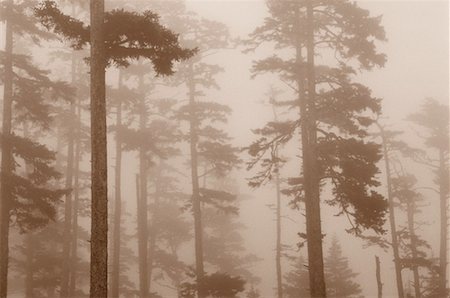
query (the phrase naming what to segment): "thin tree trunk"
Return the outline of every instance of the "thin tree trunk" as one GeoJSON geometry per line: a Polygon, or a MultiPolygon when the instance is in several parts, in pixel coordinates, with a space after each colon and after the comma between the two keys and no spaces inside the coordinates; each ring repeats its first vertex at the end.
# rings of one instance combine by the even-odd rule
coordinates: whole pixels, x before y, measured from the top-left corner
{"type": "Polygon", "coordinates": [[[81,108],[79,102],[77,109],[77,123],[78,123],[76,140],[75,145],[74,175],[73,192],[74,197],[73,203],[72,226],[72,237],[71,260],[70,264],[71,268],[71,272],[69,286],[69,297],[75,297],[76,286],[78,254],[77,255],[78,241],[78,223],[79,201],[79,178],[80,172],[79,165],[80,167],[81,149],[81,141],[80,137],[81,125],[81,108]]]}
{"type": "Polygon", "coordinates": [[[378,298],[382,298],[382,287],[381,276],[380,261],[378,256],[375,256],[376,270],[377,289],[377,296],[378,298]]]}
{"type": "Polygon", "coordinates": [[[404,298],[404,291],[402,277],[401,267],[399,253],[399,247],[396,228],[396,224],[394,203],[392,193],[392,188],[390,166],[389,154],[387,146],[387,142],[384,131],[383,127],[377,123],[381,134],[382,139],[383,153],[384,158],[386,175],[387,187],[387,191],[389,214],[389,221],[391,233],[391,237],[394,259],[396,278],[397,290],[399,298],[404,298]]]}
{"type": "Polygon", "coordinates": [[[160,190],[159,185],[159,177],[156,177],[155,188],[153,214],[150,226],[149,232],[149,236],[148,259],[148,269],[149,283],[148,287],[151,294],[152,276],[154,261],[154,257],[156,245],[156,240],[158,232],[157,226],[158,218],[158,210],[160,190]]]}
{"type": "MultiPolygon", "coordinates": [[[[282,298],[283,296],[282,272],[281,263],[282,246],[281,241],[281,199],[280,182],[279,167],[277,162],[275,170],[276,201],[276,264],[277,286],[277,292],[278,298],[282,298]]],[[[273,112],[275,122],[278,121],[277,116],[276,110],[273,102],[272,104],[273,112]]],[[[278,159],[278,150],[275,154],[278,159]]]]}
{"type": "Polygon", "coordinates": [[[13,0],[7,1],[6,14],[5,47],[4,82],[3,109],[2,131],[1,176],[0,220],[0,297],[5,298],[7,295],[8,271],[9,249],[9,232],[10,210],[11,188],[7,181],[12,172],[12,146],[11,142],[12,128],[12,112],[13,90],[13,67],[12,63],[13,53],[13,30],[10,18],[12,14],[13,4],[13,0]]]}
{"type": "Polygon", "coordinates": [[[107,141],[106,118],[105,87],[105,70],[106,62],[104,44],[104,0],[90,0],[91,46],[90,64],[91,84],[91,176],[91,190],[92,194],[91,221],[91,259],[90,282],[90,297],[107,297],[107,263],[108,259],[107,242],[108,215],[107,192],[107,141]]]}
{"type": "MultiPolygon", "coordinates": [[[[138,203],[137,217],[138,215],[138,239],[139,245],[138,249],[139,261],[139,277],[140,283],[139,285],[141,298],[147,298],[149,294],[148,289],[148,217],[147,190],[147,167],[146,150],[142,145],[139,152],[140,191],[139,189],[140,194],[138,203]]],[[[139,116],[139,128],[142,132],[146,128],[147,122],[147,117],[145,107],[145,96],[143,92],[143,78],[139,77],[139,89],[142,93],[142,105],[141,112],[139,116]]]]}
{"type": "Polygon", "coordinates": [[[188,86],[189,90],[190,136],[190,146],[191,168],[192,190],[192,201],[194,220],[195,248],[196,269],[197,291],[198,297],[201,298],[205,297],[201,286],[204,275],[203,254],[203,234],[201,214],[201,207],[199,187],[198,166],[198,161],[197,144],[198,140],[197,129],[198,129],[197,124],[195,104],[195,84],[193,76],[193,63],[190,61],[189,68],[188,86]]]}
{"type": "Polygon", "coordinates": [[[447,285],[447,265],[448,243],[448,219],[447,215],[448,203],[448,195],[449,173],[448,168],[446,165],[447,160],[443,149],[440,149],[439,154],[439,175],[438,179],[439,183],[440,209],[440,252],[439,275],[439,292],[442,297],[448,297],[447,285]]]}
{"type": "MultiPolygon", "coordinates": [[[[411,255],[414,263],[416,262],[418,257],[417,248],[417,239],[415,233],[414,215],[415,209],[415,205],[414,198],[409,198],[407,205],[407,214],[408,228],[410,236],[410,245],[411,255]]],[[[412,268],[414,280],[415,298],[420,298],[421,296],[420,285],[419,266],[415,263],[412,268]]]]}
{"type": "Polygon", "coordinates": [[[326,293],[324,273],[321,223],[320,210],[320,190],[319,179],[317,171],[316,140],[315,97],[315,73],[314,50],[314,20],[312,0],[308,0],[307,5],[307,73],[308,93],[306,105],[304,103],[302,117],[304,120],[302,126],[303,157],[304,171],[305,194],[306,231],[307,237],[308,259],[311,297],[326,297],[326,293]]]}
{"type": "MultiPolygon", "coordinates": [[[[112,297],[119,297],[120,269],[120,255],[121,213],[122,215],[121,206],[121,178],[122,156],[122,142],[121,142],[119,130],[122,124],[122,104],[120,99],[117,104],[116,123],[116,148],[115,171],[115,201],[114,216],[113,239],[113,255],[112,266],[111,289],[111,293],[112,297]]],[[[122,73],[119,69],[119,78],[118,89],[121,90],[122,86],[122,73]]]]}
{"type": "Polygon", "coordinates": [[[276,192],[276,249],[276,264],[277,284],[277,288],[278,298],[283,298],[282,270],[281,265],[281,256],[282,252],[281,241],[281,204],[280,183],[280,179],[278,171],[275,176],[276,192]]]}

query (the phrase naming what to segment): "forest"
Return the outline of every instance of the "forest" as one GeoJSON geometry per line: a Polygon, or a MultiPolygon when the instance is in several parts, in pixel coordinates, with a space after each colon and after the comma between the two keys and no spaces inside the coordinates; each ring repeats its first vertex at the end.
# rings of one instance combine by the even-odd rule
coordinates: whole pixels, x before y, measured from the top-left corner
{"type": "Polygon", "coordinates": [[[13,297],[38,298],[119,297],[160,298],[359,298],[364,297],[449,298],[449,109],[449,3],[445,0],[421,1],[283,0],[0,0],[0,151],[0,298],[13,297]]]}

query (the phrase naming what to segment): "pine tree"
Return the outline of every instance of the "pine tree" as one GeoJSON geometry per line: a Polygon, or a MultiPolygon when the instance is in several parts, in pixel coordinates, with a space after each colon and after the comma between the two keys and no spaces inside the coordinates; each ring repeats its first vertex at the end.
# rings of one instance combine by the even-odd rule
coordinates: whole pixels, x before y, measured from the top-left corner
{"type": "Polygon", "coordinates": [[[116,9],[110,12],[104,12],[104,1],[91,1],[91,21],[89,27],[80,21],[62,13],[53,1],[44,1],[40,7],[36,9],[36,14],[47,28],[70,40],[73,48],[80,49],[90,43],[91,47],[90,63],[91,69],[91,122],[92,162],[91,173],[92,177],[91,260],[91,297],[107,296],[107,170],[106,147],[106,113],[105,90],[105,67],[109,64],[114,64],[120,66],[128,66],[130,60],[142,57],[150,60],[156,73],[166,75],[172,74],[173,62],[188,58],[192,55],[193,51],[180,48],[178,44],[178,39],[176,35],[159,24],[157,15],[149,11],[142,14],[116,9]]]}
{"type": "MultiPolygon", "coordinates": [[[[324,182],[331,183],[334,198],[326,202],[340,208],[339,214],[347,214],[352,221],[351,231],[358,234],[365,228],[370,228],[381,234],[387,205],[383,197],[371,188],[380,185],[375,179],[377,171],[376,164],[380,158],[380,147],[367,139],[367,129],[374,121],[374,116],[380,112],[380,101],[372,97],[368,88],[351,80],[356,71],[345,61],[354,60],[362,70],[384,65],[385,57],[377,52],[373,40],[385,40],[384,31],[380,24],[380,18],[370,17],[368,12],[349,1],[267,1],[270,16],[255,30],[247,43],[249,50],[254,50],[263,43],[275,44],[275,49],[289,49],[290,57],[275,54],[270,57],[254,62],[254,73],[273,72],[293,90],[294,99],[285,103],[299,110],[300,117],[278,123],[269,122],[266,127],[258,131],[263,136],[249,147],[249,152],[254,158],[250,165],[261,162],[266,170],[262,173],[272,173],[276,161],[273,153],[280,144],[286,143],[300,130],[301,134],[302,166],[303,170],[301,176],[291,181],[297,187],[296,200],[305,203],[306,215],[306,233],[302,234],[307,238],[310,285],[312,298],[326,296],[323,270],[322,235],[320,220],[320,190],[324,182]],[[332,66],[319,65],[314,60],[323,47],[334,53],[338,61],[332,66]]],[[[256,176],[252,183],[257,186],[271,174],[256,176]]]]}
{"type": "Polygon", "coordinates": [[[284,277],[285,282],[283,286],[283,291],[287,298],[292,298],[296,297],[305,298],[310,297],[309,286],[309,277],[307,267],[307,262],[302,255],[299,257],[290,257],[291,265],[292,269],[285,274],[284,277]]]}
{"type": "Polygon", "coordinates": [[[352,280],[359,274],[353,272],[349,266],[346,258],[342,254],[341,248],[336,237],[334,237],[325,260],[325,272],[327,287],[327,297],[337,297],[341,298],[348,297],[361,297],[361,289],[359,285],[352,280]]]}
{"type": "Polygon", "coordinates": [[[423,138],[426,146],[434,152],[430,154],[422,153],[417,154],[415,160],[426,165],[432,169],[435,175],[434,183],[438,186],[440,206],[440,234],[439,275],[439,294],[442,298],[448,295],[447,282],[447,259],[448,249],[447,245],[448,239],[448,217],[447,213],[448,209],[449,185],[449,112],[448,105],[441,104],[433,99],[427,99],[422,106],[420,111],[410,115],[408,119],[425,130],[427,134],[423,138]]]}
{"type": "Polygon", "coordinates": [[[5,51],[1,53],[0,60],[3,75],[2,80],[4,87],[3,114],[1,182],[0,217],[0,297],[6,297],[7,293],[9,249],[9,233],[11,224],[17,225],[22,233],[43,227],[55,218],[57,201],[67,192],[54,187],[56,181],[61,177],[54,167],[55,153],[39,142],[39,138],[49,132],[52,116],[50,112],[55,99],[71,100],[71,92],[65,83],[49,80],[49,73],[35,66],[26,52],[18,50],[20,45],[38,43],[43,38],[48,39],[50,35],[39,30],[35,20],[30,12],[30,2],[18,3],[11,1],[5,1],[1,3],[2,12],[1,19],[6,22],[6,32],[5,51]],[[18,131],[21,127],[25,128],[22,134],[18,131]],[[21,170],[25,166],[29,171],[21,170]],[[39,134],[35,133],[40,130],[39,134]]]}

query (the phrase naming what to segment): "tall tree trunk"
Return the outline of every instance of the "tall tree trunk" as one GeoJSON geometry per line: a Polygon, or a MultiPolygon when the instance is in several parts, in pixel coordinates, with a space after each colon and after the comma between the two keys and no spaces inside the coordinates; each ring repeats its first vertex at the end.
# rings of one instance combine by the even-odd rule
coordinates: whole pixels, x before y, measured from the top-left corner
{"type": "Polygon", "coordinates": [[[320,208],[320,183],[317,171],[317,162],[316,149],[317,145],[316,136],[315,101],[315,73],[314,50],[314,20],[312,0],[308,0],[307,5],[307,77],[308,89],[307,102],[303,104],[302,113],[302,138],[305,199],[306,227],[310,288],[311,297],[326,297],[326,293],[324,273],[320,208]]]}
{"type": "MultiPolygon", "coordinates": [[[[277,287],[277,292],[278,298],[282,298],[283,296],[282,269],[281,264],[282,246],[281,241],[281,196],[280,183],[279,166],[277,162],[275,170],[276,201],[276,265],[277,287]]],[[[274,119],[276,123],[278,120],[274,101],[272,104],[274,119]]],[[[278,151],[276,151],[275,154],[278,159],[278,151]]]]}
{"type": "Polygon", "coordinates": [[[442,297],[448,297],[447,285],[447,271],[448,237],[448,218],[447,214],[448,208],[449,179],[449,172],[447,163],[448,161],[445,154],[444,150],[440,148],[439,155],[439,166],[438,173],[440,204],[440,252],[439,275],[439,292],[442,297]]]}
{"type": "Polygon", "coordinates": [[[282,271],[281,264],[282,247],[281,240],[281,204],[280,183],[280,179],[278,171],[275,176],[276,192],[276,263],[277,285],[277,290],[278,298],[282,298],[283,296],[282,271]]]}
{"type": "Polygon", "coordinates": [[[382,298],[382,287],[381,276],[380,261],[378,256],[375,256],[376,270],[377,289],[377,296],[378,298],[382,298]]]}
{"type": "Polygon", "coordinates": [[[107,141],[106,118],[105,87],[105,70],[106,62],[104,44],[104,0],[90,0],[90,18],[91,30],[90,34],[91,44],[90,66],[91,82],[91,182],[91,194],[92,198],[91,217],[91,249],[90,294],[91,297],[107,297],[107,241],[108,215],[107,192],[107,141]]]}
{"type": "Polygon", "coordinates": [[[383,127],[379,124],[377,124],[380,130],[382,139],[383,153],[385,165],[387,187],[387,191],[389,214],[389,221],[391,233],[391,237],[394,259],[398,297],[403,298],[404,296],[404,292],[401,267],[399,253],[399,247],[396,228],[396,222],[395,215],[394,202],[392,193],[392,189],[391,176],[389,154],[387,146],[387,142],[384,131],[383,127]]]}
{"type": "Polygon", "coordinates": [[[155,178],[155,187],[154,200],[153,211],[150,226],[149,232],[150,240],[149,238],[148,257],[148,263],[149,287],[149,291],[151,294],[152,276],[153,269],[154,263],[154,257],[156,246],[156,241],[158,234],[158,230],[157,226],[159,213],[160,186],[160,179],[162,171],[161,172],[162,162],[160,159],[159,163],[158,172],[155,178]]]}
{"type": "MultiPolygon", "coordinates": [[[[72,232],[71,228],[72,224],[72,211],[73,189],[73,181],[74,155],[75,131],[74,127],[70,127],[69,130],[67,152],[66,177],[65,188],[71,190],[65,197],[64,214],[64,224],[63,245],[62,258],[63,262],[62,267],[61,286],[60,297],[69,297],[69,282],[72,269],[71,264],[70,252],[72,239],[72,232]]],[[[76,68],[75,53],[72,54],[71,69],[71,82],[74,86],[76,75],[76,68]]],[[[76,107],[75,102],[70,102],[70,115],[76,118],[76,107]]]]}
{"type": "Polygon", "coordinates": [[[7,295],[8,271],[9,249],[9,232],[10,210],[11,188],[8,182],[8,178],[12,173],[12,146],[11,142],[12,126],[12,112],[13,90],[13,67],[12,63],[13,53],[13,31],[12,24],[10,19],[12,15],[13,5],[13,0],[7,1],[6,14],[5,47],[4,82],[3,109],[2,132],[1,177],[0,220],[0,297],[5,298],[7,295]]]}
{"type": "Polygon", "coordinates": [[[81,133],[81,110],[80,103],[78,103],[77,112],[77,125],[75,147],[74,173],[73,194],[73,201],[72,224],[72,238],[71,259],[70,263],[71,271],[69,286],[69,297],[75,297],[77,274],[77,269],[78,255],[77,251],[78,245],[78,228],[79,196],[79,178],[80,172],[79,165],[80,167],[81,149],[81,141],[80,137],[81,133]]]}
{"type": "Polygon", "coordinates": [[[204,275],[203,254],[203,234],[201,214],[201,207],[199,187],[198,164],[198,156],[197,147],[198,137],[197,130],[198,128],[195,103],[195,86],[193,68],[193,64],[191,61],[189,65],[188,85],[189,91],[190,135],[190,146],[191,168],[192,190],[192,201],[194,220],[195,248],[196,270],[197,289],[198,297],[201,298],[205,297],[201,286],[204,275]]]}
{"type": "Polygon", "coordinates": [[[415,205],[414,198],[410,198],[407,203],[407,217],[408,227],[410,238],[410,244],[411,256],[413,260],[414,264],[412,268],[414,281],[415,298],[420,298],[421,296],[420,285],[419,268],[416,262],[418,257],[417,250],[417,239],[415,233],[415,226],[414,219],[415,205]]]}
{"type": "Polygon", "coordinates": [[[28,232],[25,236],[24,243],[25,247],[26,259],[26,266],[25,271],[26,269],[25,284],[25,297],[28,298],[32,298],[34,297],[33,292],[33,278],[34,274],[33,265],[34,254],[33,253],[34,249],[33,244],[33,236],[32,232],[28,232]]]}
{"type": "MultiPolygon", "coordinates": [[[[140,190],[139,188],[140,195],[139,197],[137,214],[138,218],[138,248],[139,262],[140,298],[147,298],[149,294],[148,291],[148,215],[147,192],[147,161],[145,148],[142,145],[139,150],[139,164],[140,190]]],[[[141,111],[139,115],[139,128],[142,132],[146,128],[147,122],[147,116],[145,106],[145,99],[143,77],[139,77],[139,89],[142,94],[142,104],[141,111]]]]}
{"type": "MultiPolygon", "coordinates": [[[[122,125],[122,104],[120,99],[117,104],[116,123],[116,145],[115,174],[115,199],[114,216],[113,239],[113,252],[111,284],[111,297],[119,297],[120,269],[120,252],[121,216],[122,212],[121,207],[121,178],[122,156],[122,144],[119,131],[122,125]]],[[[122,86],[122,71],[119,70],[119,76],[118,89],[121,90],[122,86]]]]}

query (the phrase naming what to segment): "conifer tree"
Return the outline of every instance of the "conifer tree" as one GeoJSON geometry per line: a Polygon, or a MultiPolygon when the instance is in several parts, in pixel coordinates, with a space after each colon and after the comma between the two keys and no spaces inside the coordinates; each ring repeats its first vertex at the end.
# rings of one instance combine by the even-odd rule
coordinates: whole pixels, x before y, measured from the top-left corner
{"type": "Polygon", "coordinates": [[[360,285],[356,283],[353,280],[358,274],[352,271],[348,264],[348,260],[342,255],[342,251],[339,243],[336,237],[334,237],[331,243],[325,262],[325,272],[327,287],[327,296],[330,297],[342,298],[351,297],[362,297],[360,285]]]}
{"type": "Polygon", "coordinates": [[[326,297],[323,269],[322,236],[320,220],[320,199],[321,185],[328,181],[333,189],[333,198],[325,201],[339,208],[339,214],[346,214],[351,221],[351,231],[358,234],[364,229],[372,229],[379,233],[384,232],[382,228],[387,205],[383,197],[371,188],[379,185],[375,178],[378,171],[376,164],[380,158],[380,147],[367,139],[369,126],[374,123],[375,116],[380,112],[380,101],[372,96],[368,88],[352,81],[356,70],[346,61],[353,60],[361,70],[384,65],[385,57],[377,52],[373,40],[385,40],[384,31],[380,24],[380,18],[371,17],[368,12],[349,1],[268,1],[269,16],[263,25],[255,29],[247,43],[249,50],[254,50],[262,44],[275,44],[275,55],[255,62],[253,69],[255,74],[267,72],[274,73],[293,90],[293,99],[285,103],[299,110],[299,116],[276,123],[270,122],[258,132],[263,136],[249,147],[249,153],[255,158],[250,163],[250,167],[260,162],[265,169],[251,183],[258,186],[272,174],[276,160],[273,153],[280,145],[289,141],[297,132],[301,131],[302,169],[301,176],[290,181],[296,186],[296,200],[305,203],[306,215],[306,233],[301,233],[307,239],[311,297],[326,297]],[[320,65],[314,60],[323,51],[330,51],[337,58],[336,64],[320,65]],[[277,54],[277,49],[287,50],[289,57],[277,54]]]}
{"type": "Polygon", "coordinates": [[[158,16],[154,12],[147,11],[142,14],[117,9],[104,13],[104,1],[91,1],[91,21],[89,26],[78,20],[62,13],[53,1],[44,1],[36,11],[36,15],[40,18],[44,26],[71,41],[73,48],[80,49],[90,43],[91,47],[90,63],[91,67],[91,107],[92,179],[91,258],[91,297],[106,296],[107,292],[107,200],[106,117],[105,88],[105,67],[109,64],[114,64],[118,66],[129,66],[129,61],[140,57],[150,59],[156,74],[168,75],[173,73],[172,67],[174,62],[188,58],[193,54],[192,50],[182,49],[178,44],[178,38],[174,33],[159,24],[158,16]]]}
{"type": "Polygon", "coordinates": [[[38,43],[40,39],[51,38],[50,34],[43,32],[39,29],[30,9],[30,2],[16,3],[12,1],[3,1],[1,19],[6,22],[6,32],[5,51],[1,53],[0,62],[2,69],[2,82],[4,86],[3,114],[1,184],[0,212],[0,297],[6,297],[7,293],[9,249],[9,232],[11,224],[17,225],[22,233],[40,228],[46,225],[50,220],[55,219],[57,203],[65,191],[54,187],[56,181],[61,177],[54,167],[55,153],[39,142],[36,132],[40,130],[39,137],[49,132],[52,119],[51,108],[56,99],[71,100],[71,92],[66,83],[49,80],[49,73],[35,66],[27,52],[19,50],[18,45],[38,43]],[[18,132],[20,127],[24,127],[23,133],[18,132]],[[29,171],[21,170],[25,166],[29,171]]]}
{"type": "Polygon", "coordinates": [[[442,298],[448,295],[447,283],[448,227],[448,213],[449,183],[449,106],[442,104],[434,99],[427,99],[422,105],[421,110],[409,116],[408,119],[423,129],[427,133],[423,138],[424,142],[431,152],[424,152],[416,154],[415,160],[431,168],[435,176],[434,182],[438,188],[440,207],[440,242],[439,265],[439,294],[442,298]]]}

